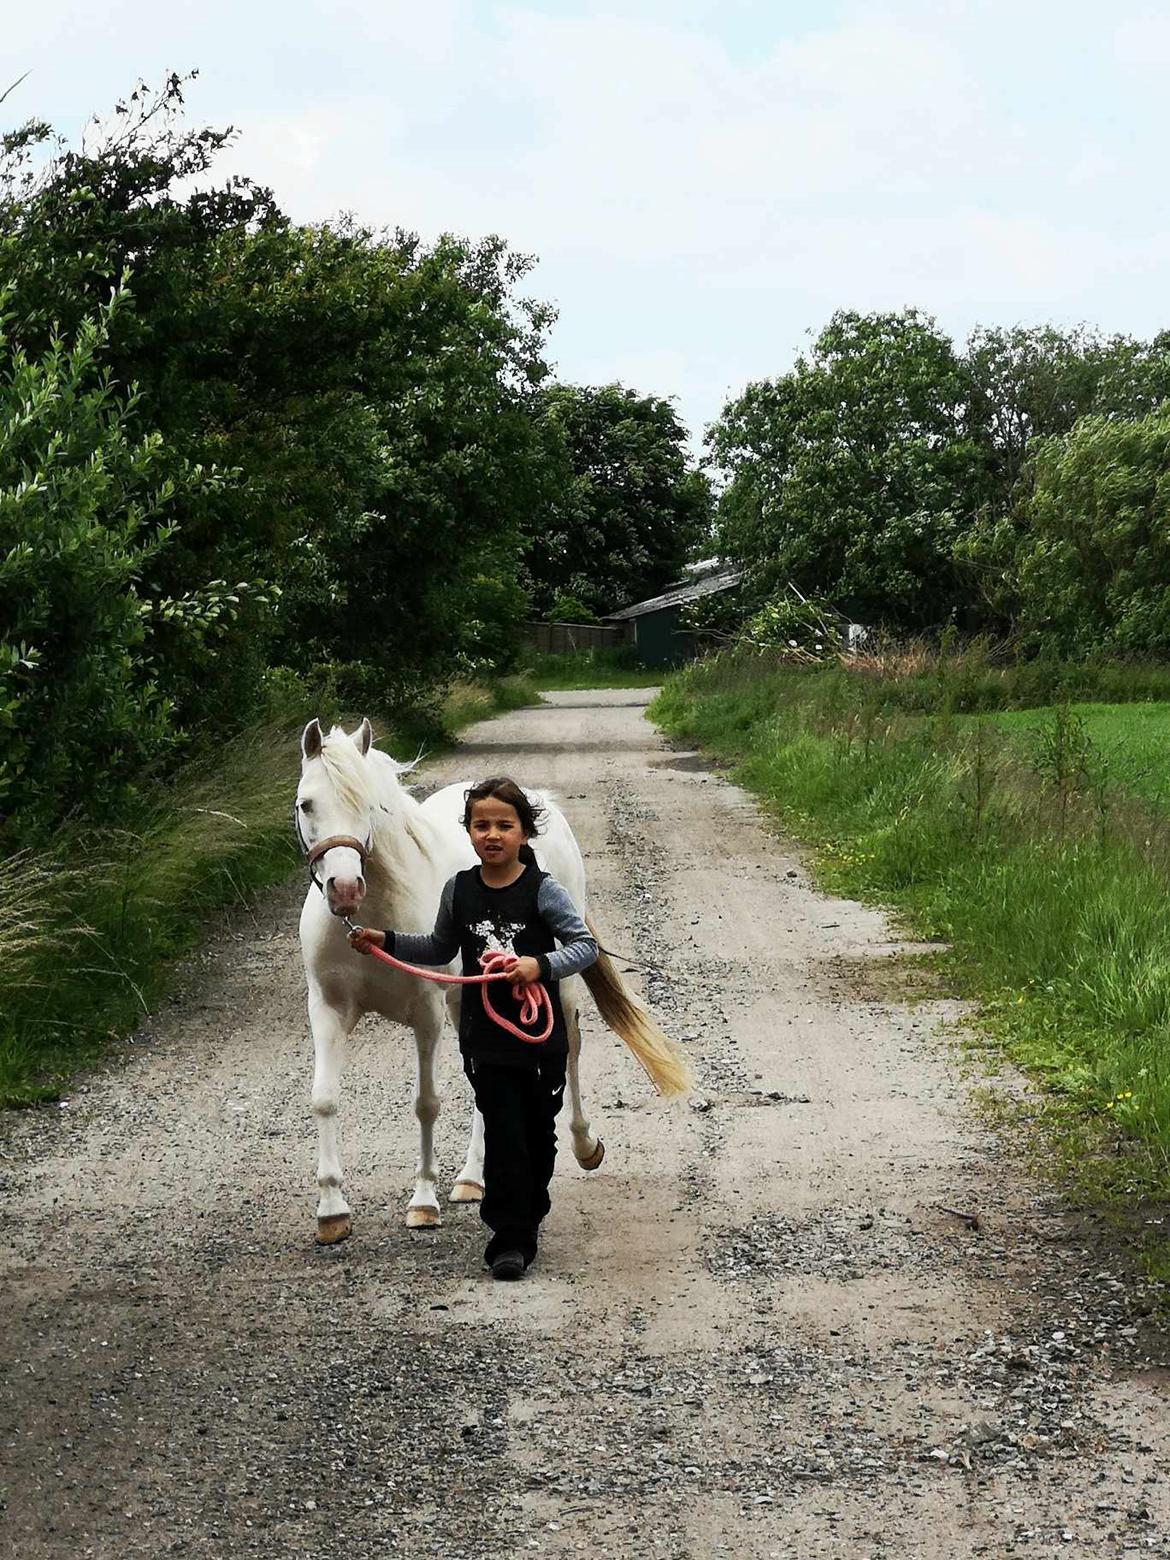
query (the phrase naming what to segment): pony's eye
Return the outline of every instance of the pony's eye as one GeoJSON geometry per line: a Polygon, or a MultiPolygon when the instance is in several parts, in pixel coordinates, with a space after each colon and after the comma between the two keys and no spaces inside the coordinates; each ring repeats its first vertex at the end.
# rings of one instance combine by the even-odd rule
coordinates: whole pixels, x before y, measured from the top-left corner
{"type": "Polygon", "coordinates": [[[299,805],[302,812],[307,814],[312,812],[312,802],[309,800],[302,800],[299,805]]]}

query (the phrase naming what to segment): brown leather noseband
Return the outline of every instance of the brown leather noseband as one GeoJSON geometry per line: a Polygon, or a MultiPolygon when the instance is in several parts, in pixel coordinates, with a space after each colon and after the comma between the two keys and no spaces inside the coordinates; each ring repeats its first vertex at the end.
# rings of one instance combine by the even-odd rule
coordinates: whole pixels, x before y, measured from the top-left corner
{"type": "Polygon", "coordinates": [[[337,835],[328,837],[316,843],[306,851],[306,859],[311,869],[325,853],[334,848],[343,847],[355,849],[360,856],[364,867],[369,854],[369,847],[354,837],[337,835]]]}
{"type": "Polygon", "coordinates": [[[354,837],[340,835],[330,836],[309,847],[305,845],[297,819],[297,832],[305,852],[311,882],[324,894],[325,889],[315,869],[318,861],[331,849],[341,847],[354,849],[359,855],[363,869],[370,853],[371,846],[363,843],[354,837]]]}

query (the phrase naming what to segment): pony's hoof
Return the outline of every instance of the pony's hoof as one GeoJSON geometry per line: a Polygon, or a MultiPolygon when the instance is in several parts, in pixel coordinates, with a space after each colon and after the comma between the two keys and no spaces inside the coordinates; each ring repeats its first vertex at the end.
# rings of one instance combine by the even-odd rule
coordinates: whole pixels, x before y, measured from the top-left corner
{"type": "Polygon", "coordinates": [[[597,1170],[603,1162],[605,1155],[605,1146],[603,1141],[598,1139],[596,1147],[592,1154],[582,1157],[578,1156],[578,1162],[585,1171],[592,1171],[597,1170]]]}
{"type": "Polygon", "coordinates": [[[441,1226],[441,1215],[438,1207],[419,1206],[408,1208],[405,1220],[406,1227],[412,1229],[436,1228],[441,1226]]]}
{"type": "Polygon", "coordinates": [[[317,1218],[316,1237],[317,1245],[332,1245],[344,1240],[351,1234],[352,1226],[351,1214],[346,1213],[317,1218]]]}
{"type": "Polygon", "coordinates": [[[458,1180],[452,1185],[449,1197],[449,1202],[457,1204],[477,1203],[483,1200],[484,1188],[482,1183],[466,1180],[458,1180]]]}

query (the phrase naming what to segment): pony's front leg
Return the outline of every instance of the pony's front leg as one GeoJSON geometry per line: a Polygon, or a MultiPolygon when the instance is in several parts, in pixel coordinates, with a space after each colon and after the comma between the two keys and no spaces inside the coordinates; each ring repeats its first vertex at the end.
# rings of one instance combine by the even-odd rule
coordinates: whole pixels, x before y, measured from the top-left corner
{"type": "Polygon", "coordinates": [[[579,1008],[574,1001],[564,999],[564,983],[562,991],[568,1040],[568,1089],[570,1100],[570,1132],[575,1157],[582,1168],[591,1171],[599,1168],[605,1156],[604,1143],[593,1131],[584,1107],[580,1085],[579,1066],[581,1041],[579,1008]]]}
{"type": "Polygon", "coordinates": [[[346,1238],[351,1232],[351,1211],[342,1191],[342,1171],[337,1138],[337,1117],[340,1100],[340,1075],[344,1044],[356,1021],[356,1015],[343,1014],[329,1004],[318,990],[310,990],[309,1013],[314,1045],[315,1065],[311,1099],[312,1110],[317,1122],[319,1151],[317,1177],[319,1192],[316,1239],[319,1244],[333,1244],[346,1238]]]}
{"type": "Polygon", "coordinates": [[[442,1027],[441,1008],[437,1002],[427,1006],[414,1023],[417,1058],[417,1075],[415,1112],[419,1125],[419,1154],[414,1191],[407,1208],[405,1220],[407,1228],[433,1228],[442,1224],[436,1184],[437,1166],[434,1151],[434,1123],[439,1113],[440,1103],[435,1084],[435,1059],[442,1027]]]}

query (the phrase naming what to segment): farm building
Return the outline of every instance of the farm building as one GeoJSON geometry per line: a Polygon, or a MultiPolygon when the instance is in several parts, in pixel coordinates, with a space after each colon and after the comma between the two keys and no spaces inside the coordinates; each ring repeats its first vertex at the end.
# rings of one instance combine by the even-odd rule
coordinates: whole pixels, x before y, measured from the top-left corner
{"type": "Polygon", "coordinates": [[[623,627],[628,642],[635,644],[642,662],[648,667],[666,667],[687,659],[694,652],[694,634],[684,623],[682,609],[695,601],[736,588],[742,577],[742,571],[725,566],[717,559],[687,566],[688,578],[658,596],[609,614],[605,621],[623,627]]]}

